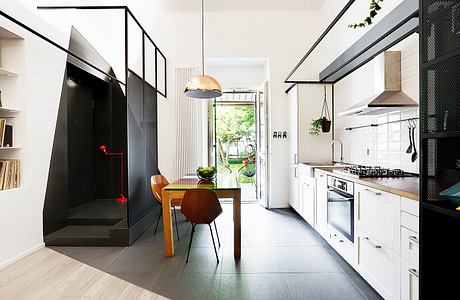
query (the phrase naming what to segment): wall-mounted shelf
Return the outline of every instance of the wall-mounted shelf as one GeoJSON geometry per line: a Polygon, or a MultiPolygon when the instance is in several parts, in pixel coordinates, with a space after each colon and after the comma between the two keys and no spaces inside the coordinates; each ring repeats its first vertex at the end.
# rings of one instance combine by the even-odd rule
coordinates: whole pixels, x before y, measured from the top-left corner
{"type": "Polygon", "coordinates": [[[14,147],[0,147],[0,151],[11,150],[19,150],[22,148],[17,146],[16,146],[14,147]]]}
{"type": "Polygon", "coordinates": [[[13,77],[15,77],[19,75],[15,73],[6,69],[2,68],[0,68],[0,76],[13,77]]]}

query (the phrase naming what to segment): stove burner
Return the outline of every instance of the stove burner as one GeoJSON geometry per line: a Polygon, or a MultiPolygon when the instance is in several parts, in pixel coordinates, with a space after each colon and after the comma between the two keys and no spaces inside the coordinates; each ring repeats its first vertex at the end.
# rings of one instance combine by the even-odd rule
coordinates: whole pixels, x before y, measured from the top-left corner
{"type": "Polygon", "coordinates": [[[378,166],[370,167],[372,166],[353,165],[346,167],[342,170],[340,172],[349,174],[360,177],[405,177],[412,176],[411,174],[407,173],[400,169],[392,169],[382,168],[378,166]]]}

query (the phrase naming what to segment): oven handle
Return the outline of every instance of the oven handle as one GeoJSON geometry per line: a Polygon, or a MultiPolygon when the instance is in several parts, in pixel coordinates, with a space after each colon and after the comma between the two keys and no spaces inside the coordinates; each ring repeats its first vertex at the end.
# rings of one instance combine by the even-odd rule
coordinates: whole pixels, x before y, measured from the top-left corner
{"type": "Polygon", "coordinates": [[[328,194],[331,193],[341,199],[339,200],[331,199],[328,195],[328,202],[346,202],[353,201],[354,197],[349,197],[343,196],[343,195],[338,193],[332,188],[328,188],[328,194]]]}

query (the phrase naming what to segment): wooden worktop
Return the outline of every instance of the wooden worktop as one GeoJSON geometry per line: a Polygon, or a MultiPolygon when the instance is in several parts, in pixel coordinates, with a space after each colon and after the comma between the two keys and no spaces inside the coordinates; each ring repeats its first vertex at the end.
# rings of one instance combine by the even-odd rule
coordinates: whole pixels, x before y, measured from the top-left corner
{"type": "Polygon", "coordinates": [[[419,201],[419,177],[408,177],[386,178],[355,178],[343,175],[337,173],[333,173],[333,170],[337,170],[341,168],[327,167],[316,167],[315,170],[321,172],[331,175],[349,180],[354,182],[360,184],[394,194],[407,198],[414,200],[419,201]]]}

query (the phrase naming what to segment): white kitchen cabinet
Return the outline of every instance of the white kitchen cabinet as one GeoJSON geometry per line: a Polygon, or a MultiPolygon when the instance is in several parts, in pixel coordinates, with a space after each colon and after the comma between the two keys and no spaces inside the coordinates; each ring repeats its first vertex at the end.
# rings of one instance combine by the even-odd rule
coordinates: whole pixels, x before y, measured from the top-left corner
{"type": "MultiPolygon", "coordinates": [[[[298,198],[305,187],[308,191],[312,186],[301,186],[298,177],[294,177],[298,171],[299,164],[303,162],[328,162],[332,160],[332,152],[331,147],[332,133],[322,133],[318,136],[313,136],[309,134],[310,125],[313,119],[320,119],[324,95],[324,87],[321,85],[306,85],[298,84],[289,91],[288,98],[289,125],[288,130],[289,157],[288,157],[290,172],[290,185],[289,204],[298,212],[304,208],[301,205],[302,199],[298,198]],[[297,168],[297,171],[293,171],[297,168]]],[[[327,86],[328,94],[328,103],[330,110],[332,107],[331,86],[327,86]]],[[[311,219],[309,215],[307,218],[311,219]]]]}
{"type": "Polygon", "coordinates": [[[290,206],[300,214],[301,212],[301,207],[299,193],[299,187],[300,183],[299,178],[299,169],[298,165],[291,165],[289,170],[290,176],[290,185],[289,198],[289,202],[290,206]]]}
{"type": "Polygon", "coordinates": [[[419,277],[419,225],[418,210],[419,202],[408,199],[401,198],[401,225],[400,229],[401,245],[401,300],[418,300],[419,277]]]}
{"type": "Polygon", "coordinates": [[[327,226],[327,235],[325,238],[328,243],[337,251],[344,260],[348,262],[351,266],[355,267],[354,252],[354,244],[344,236],[340,232],[336,230],[331,226],[327,226]]]}
{"type": "Polygon", "coordinates": [[[357,236],[357,254],[356,269],[365,280],[378,292],[386,299],[399,299],[400,263],[400,259],[398,255],[394,253],[392,249],[364,230],[360,229],[357,236]]]}
{"type": "Polygon", "coordinates": [[[300,184],[301,188],[300,191],[301,195],[300,196],[302,208],[301,216],[313,227],[315,226],[316,213],[315,188],[315,179],[301,174],[300,184]]]}
{"type": "Polygon", "coordinates": [[[315,176],[316,184],[315,182],[316,192],[316,214],[315,227],[318,232],[324,237],[327,233],[327,175],[322,173],[316,173],[315,176]]]}
{"type": "Polygon", "coordinates": [[[355,195],[358,207],[357,208],[357,214],[356,223],[358,227],[370,233],[380,241],[391,249],[399,252],[399,242],[398,238],[399,234],[400,210],[400,196],[399,196],[358,184],[355,184],[355,195]]]}

